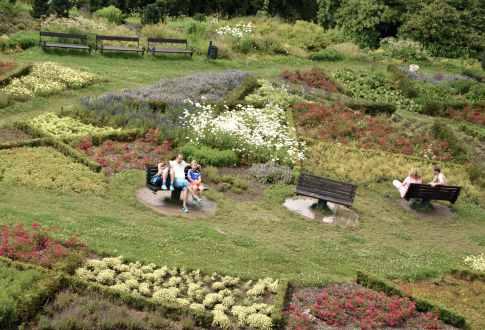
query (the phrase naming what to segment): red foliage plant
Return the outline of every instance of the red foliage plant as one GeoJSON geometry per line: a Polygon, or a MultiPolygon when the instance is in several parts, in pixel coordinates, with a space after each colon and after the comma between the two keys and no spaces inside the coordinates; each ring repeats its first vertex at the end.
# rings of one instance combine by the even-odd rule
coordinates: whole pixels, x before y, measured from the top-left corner
{"type": "Polygon", "coordinates": [[[481,125],[485,125],[485,107],[474,107],[467,105],[464,109],[460,110],[452,109],[447,110],[447,116],[454,119],[464,120],[476,124],[481,125]]]}
{"type": "Polygon", "coordinates": [[[54,239],[49,236],[51,229],[42,227],[38,224],[34,223],[32,226],[32,231],[27,231],[20,223],[13,226],[4,225],[1,230],[0,241],[0,255],[15,260],[33,263],[49,268],[71,255],[85,250],[85,246],[74,237],[64,241],[54,239]]]}
{"type": "Polygon", "coordinates": [[[414,302],[406,298],[394,296],[390,297],[383,293],[353,285],[333,285],[311,295],[297,296],[296,301],[290,304],[288,311],[289,320],[288,321],[289,329],[313,329],[314,322],[322,322],[338,328],[347,327],[358,327],[362,329],[369,329],[403,327],[408,327],[424,329],[440,329],[440,323],[437,316],[432,313],[418,313],[414,302]]]}
{"type": "Polygon", "coordinates": [[[301,103],[294,106],[298,125],[304,128],[307,133],[319,139],[328,140],[346,144],[352,141],[356,142],[359,147],[370,149],[378,149],[390,152],[423,157],[430,157],[436,160],[450,160],[452,156],[446,141],[438,140],[428,134],[414,134],[409,130],[404,130],[385,116],[371,116],[351,109],[342,104],[338,103],[329,106],[316,103],[301,103]],[[429,145],[434,147],[429,151],[429,145]]]}
{"type": "Polygon", "coordinates": [[[336,84],[330,80],[327,76],[321,69],[314,68],[310,70],[301,71],[297,70],[292,72],[288,71],[284,71],[282,74],[282,78],[292,83],[302,83],[310,87],[315,88],[322,89],[332,93],[337,92],[338,89],[336,84]]]}

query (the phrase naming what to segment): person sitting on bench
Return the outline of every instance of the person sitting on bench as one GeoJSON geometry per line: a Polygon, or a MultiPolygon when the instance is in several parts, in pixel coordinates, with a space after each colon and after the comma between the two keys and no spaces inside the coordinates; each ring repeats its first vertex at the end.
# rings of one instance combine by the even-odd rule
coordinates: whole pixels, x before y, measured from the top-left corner
{"type": "Polygon", "coordinates": [[[188,164],[185,162],[182,154],[178,154],[175,160],[169,162],[170,166],[170,190],[179,189],[181,190],[181,199],[183,203],[182,212],[187,213],[188,211],[187,205],[188,195],[188,182],[185,175],[185,168],[188,164]]]}
{"type": "Polygon", "coordinates": [[[433,179],[429,184],[433,186],[443,185],[447,185],[447,181],[446,178],[442,172],[440,167],[436,165],[433,166],[433,171],[434,175],[433,179]]]}
{"type": "Polygon", "coordinates": [[[393,184],[399,191],[402,199],[405,196],[410,184],[415,183],[420,184],[422,183],[422,179],[420,175],[419,174],[417,169],[412,169],[409,173],[408,177],[402,182],[395,180],[394,179],[393,184]]]}
{"type": "Polygon", "coordinates": [[[158,171],[151,179],[151,184],[162,187],[162,190],[167,190],[166,183],[169,168],[167,162],[161,159],[157,166],[158,167],[158,171]]]}
{"type": "Polygon", "coordinates": [[[202,182],[202,177],[200,171],[200,165],[194,160],[193,159],[191,163],[190,167],[191,166],[187,173],[187,179],[189,183],[189,188],[193,197],[193,199],[198,203],[202,202],[201,201],[200,195],[203,190],[204,190],[202,182]]]}

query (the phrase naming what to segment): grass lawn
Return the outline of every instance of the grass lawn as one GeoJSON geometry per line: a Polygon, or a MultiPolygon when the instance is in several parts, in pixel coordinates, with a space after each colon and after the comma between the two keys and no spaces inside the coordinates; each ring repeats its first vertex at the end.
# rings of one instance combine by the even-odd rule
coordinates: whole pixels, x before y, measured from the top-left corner
{"type": "MultiPolygon", "coordinates": [[[[294,186],[274,186],[265,191],[262,198],[253,201],[237,202],[216,192],[209,192],[218,203],[218,212],[212,219],[190,220],[159,216],[138,203],[135,198],[135,191],[144,184],[144,173],[140,171],[128,171],[114,176],[105,194],[63,193],[0,182],[0,224],[18,222],[28,224],[38,222],[44,225],[59,227],[64,235],[76,234],[96,250],[155,263],[201,269],[207,272],[215,271],[253,278],[268,276],[290,279],[303,284],[319,284],[330,281],[344,281],[353,279],[358,269],[393,278],[414,279],[436,276],[461,264],[464,255],[480,253],[484,248],[479,244],[485,240],[485,210],[461,200],[455,205],[453,218],[440,219],[417,217],[402,208],[398,202],[398,194],[388,182],[376,185],[371,188],[360,187],[354,206],[361,219],[361,226],[356,229],[344,229],[305,220],[286,211],[281,205],[285,196],[293,194],[294,186]]],[[[197,71],[236,69],[251,71],[263,77],[274,77],[285,69],[294,69],[315,66],[310,61],[288,57],[261,58],[257,57],[231,61],[225,60],[210,62],[197,56],[193,60],[179,59],[130,58],[47,54],[35,48],[15,55],[17,62],[52,61],[96,73],[108,81],[80,90],[64,92],[47,98],[39,97],[0,110],[0,126],[42,112],[76,106],[81,95],[94,95],[114,90],[153,83],[164,77],[182,75],[197,71]]],[[[371,69],[367,62],[346,61],[337,63],[317,65],[329,71],[343,67],[371,69]]],[[[385,64],[371,68],[385,72],[385,64]]]]}

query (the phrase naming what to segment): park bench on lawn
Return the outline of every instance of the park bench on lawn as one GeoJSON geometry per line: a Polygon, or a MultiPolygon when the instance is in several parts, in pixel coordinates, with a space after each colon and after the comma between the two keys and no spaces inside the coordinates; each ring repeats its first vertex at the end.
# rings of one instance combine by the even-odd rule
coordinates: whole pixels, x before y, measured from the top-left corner
{"type": "MultiPolygon", "coordinates": [[[[155,185],[151,183],[151,179],[158,173],[158,167],[156,166],[146,166],[146,186],[155,194],[159,191],[161,190],[161,185],[155,185]]],[[[177,203],[180,199],[181,191],[183,190],[175,188],[171,193],[171,200],[177,203]]],[[[170,189],[170,175],[168,175],[166,185],[167,185],[167,189],[170,189]]]]}
{"type": "Polygon", "coordinates": [[[160,38],[159,38],[148,38],[147,51],[153,55],[158,54],[186,54],[192,56],[193,52],[188,46],[188,41],[185,39],[160,38]],[[163,47],[157,47],[156,44],[159,44],[163,47]],[[182,47],[175,47],[177,46],[184,46],[182,47]]]}
{"type": "Polygon", "coordinates": [[[296,191],[297,194],[319,199],[319,203],[333,202],[334,203],[351,207],[355,196],[356,186],[352,184],[336,181],[329,179],[308,174],[301,174],[297,182],[296,191]]]}
{"type": "Polygon", "coordinates": [[[139,53],[143,54],[145,50],[143,47],[140,47],[140,38],[137,36],[122,36],[100,35],[96,35],[96,50],[100,50],[101,53],[108,51],[109,52],[130,52],[139,53]],[[112,41],[136,43],[136,47],[134,46],[128,47],[130,46],[123,46],[105,45],[104,42],[106,41],[112,41]]]}
{"type": "Polygon", "coordinates": [[[457,200],[460,193],[461,187],[455,186],[449,186],[441,185],[433,186],[426,184],[418,184],[412,183],[409,187],[404,197],[404,199],[408,201],[412,199],[416,199],[421,200],[423,204],[426,203],[430,203],[431,200],[437,200],[448,201],[454,204],[457,200]]]}
{"type": "Polygon", "coordinates": [[[86,50],[91,53],[91,47],[87,43],[87,35],[81,34],[67,33],[40,31],[39,34],[39,43],[42,49],[51,48],[69,49],[80,50],[86,50]],[[52,40],[53,37],[57,40],[52,40]],[[45,39],[47,36],[48,40],[45,39]]]}

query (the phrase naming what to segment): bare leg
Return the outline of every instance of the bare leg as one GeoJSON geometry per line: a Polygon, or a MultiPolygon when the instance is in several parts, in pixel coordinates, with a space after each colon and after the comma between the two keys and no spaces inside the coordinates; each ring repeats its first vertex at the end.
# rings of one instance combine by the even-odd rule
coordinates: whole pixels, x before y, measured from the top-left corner
{"type": "Polygon", "coordinates": [[[175,172],[174,169],[170,169],[170,181],[172,187],[173,185],[175,176],[175,172]]]}
{"type": "Polygon", "coordinates": [[[186,208],[187,208],[188,191],[188,189],[184,189],[181,193],[181,198],[183,203],[183,207],[186,208]]]}
{"type": "Polygon", "coordinates": [[[162,173],[162,184],[165,185],[166,183],[169,171],[169,168],[167,168],[163,170],[162,173]]]}

